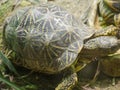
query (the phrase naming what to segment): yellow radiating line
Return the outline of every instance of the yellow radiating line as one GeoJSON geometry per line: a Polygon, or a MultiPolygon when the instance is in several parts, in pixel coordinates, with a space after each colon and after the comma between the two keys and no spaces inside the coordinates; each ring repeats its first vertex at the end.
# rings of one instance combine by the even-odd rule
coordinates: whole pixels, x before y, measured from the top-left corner
{"type": "Polygon", "coordinates": [[[54,23],[59,24],[66,26],[65,25],[61,19],[60,18],[56,18],[55,16],[54,20],[57,22],[54,23]]]}
{"type": "Polygon", "coordinates": [[[45,20],[44,16],[40,18],[41,19],[36,20],[35,24],[36,23],[40,21],[45,20]]]}
{"type": "MultiPolygon", "coordinates": [[[[30,24],[32,24],[32,16],[33,15],[29,14],[30,20],[30,24]]],[[[31,13],[31,12],[30,11],[30,13],[31,13]]]]}
{"type": "Polygon", "coordinates": [[[56,10],[58,11],[51,12],[55,15],[54,13],[61,12],[59,13],[64,12],[66,13],[66,11],[56,10]]]}
{"type": "Polygon", "coordinates": [[[42,32],[42,30],[40,29],[43,29],[39,27],[41,27],[41,21],[37,26],[37,30],[42,32]]]}
{"type": "Polygon", "coordinates": [[[29,33],[25,28],[24,30],[27,35],[29,33]]]}
{"type": "Polygon", "coordinates": [[[69,60],[70,61],[72,61],[73,54],[71,54],[69,60]]]}
{"type": "Polygon", "coordinates": [[[49,64],[49,67],[48,68],[54,67],[52,66],[54,62],[55,61],[51,61],[49,64]]]}
{"type": "Polygon", "coordinates": [[[78,53],[73,49],[72,49],[68,48],[67,50],[71,52],[75,52],[78,53]]]}
{"type": "Polygon", "coordinates": [[[54,31],[54,28],[52,24],[51,20],[49,20],[50,25],[53,31],[54,31]]]}
{"type": "Polygon", "coordinates": [[[65,47],[55,46],[57,45],[52,45],[52,47],[59,49],[65,50],[66,48],[65,47]]]}
{"type": "Polygon", "coordinates": [[[34,24],[35,22],[35,16],[32,10],[31,12],[31,16],[33,20],[34,24]]]}
{"type": "Polygon", "coordinates": [[[51,60],[53,59],[50,53],[49,52],[48,48],[50,47],[47,47],[46,49],[49,56],[51,60]]]}
{"type": "Polygon", "coordinates": [[[51,43],[56,42],[54,41],[59,41],[60,40],[60,36],[59,38],[57,37],[56,39],[51,41],[51,43]]]}
{"type": "Polygon", "coordinates": [[[54,15],[55,18],[60,18],[64,19],[64,17],[60,16],[54,15]]]}
{"type": "Polygon", "coordinates": [[[17,12],[16,16],[19,21],[19,16],[17,12]]]}
{"type": "Polygon", "coordinates": [[[30,14],[26,14],[26,18],[22,18],[25,19],[24,22],[25,20],[24,25],[26,25],[29,15],[30,14]]]}
{"type": "MultiPolygon", "coordinates": [[[[32,37],[42,36],[42,34],[38,32],[39,33],[36,33],[32,34],[31,38],[32,37]]],[[[34,31],[34,30],[33,29],[33,31],[34,31]]],[[[40,39],[39,38],[39,40],[40,40],[40,39]]]]}
{"type": "Polygon", "coordinates": [[[73,30],[73,33],[80,38],[81,38],[80,35],[73,30]]]}
{"type": "Polygon", "coordinates": [[[30,24],[32,24],[32,14],[31,16],[32,12],[33,11],[29,10],[29,14],[28,15],[30,18],[30,24]]]}
{"type": "Polygon", "coordinates": [[[65,29],[57,30],[57,29],[53,32],[55,33],[63,31],[65,31],[65,29]]]}
{"type": "MultiPolygon", "coordinates": [[[[69,36],[65,38],[65,42],[69,42],[68,39],[69,41],[69,36]]],[[[65,34],[68,35],[68,34],[69,33],[65,34]]]]}
{"type": "Polygon", "coordinates": [[[68,33],[66,32],[65,31],[61,37],[62,38],[68,33]]]}
{"type": "Polygon", "coordinates": [[[58,56],[58,54],[53,50],[51,49],[53,48],[49,47],[50,51],[56,56],[58,56]]]}
{"type": "Polygon", "coordinates": [[[68,55],[68,51],[66,50],[67,51],[63,53],[66,53],[66,64],[68,64],[68,58],[69,60],[68,55]]]}
{"type": "Polygon", "coordinates": [[[45,19],[42,26],[42,32],[46,32],[44,31],[45,29],[46,21],[48,20],[45,19]]]}
{"type": "Polygon", "coordinates": [[[78,41],[74,43],[77,43],[78,49],[78,51],[77,52],[75,48],[77,48],[73,45],[72,44],[70,49],[69,47],[68,50],[75,53],[80,53],[78,52],[80,48],[81,50],[82,46],[81,44],[80,46],[80,44],[78,41]],[[72,47],[73,47],[73,48],[72,49],[72,47]]]}
{"type": "Polygon", "coordinates": [[[56,15],[54,14],[57,13],[59,12],[61,15],[61,13],[65,13],[66,15],[66,11],[63,11],[59,10],[61,11],[56,11],[52,12],[55,17],[57,17],[64,18],[64,17],[56,15]]]}
{"type": "MultiPolygon", "coordinates": [[[[78,41],[77,44],[78,42],[78,51],[81,51],[82,47],[83,47],[83,43],[78,41]],[[81,44],[81,45],[80,46],[80,44],[81,44]]],[[[79,53],[80,52],[78,52],[78,53],[79,53]]]]}
{"type": "Polygon", "coordinates": [[[70,43],[72,41],[71,37],[72,37],[71,33],[67,33],[69,34],[69,38],[68,36],[69,40],[70,43]]]}
{"type": "MultiPolygon", "coordinates": [[[[17,28],[19,28],[20,24],[24,23],[22,21],[24,20],[25,12],[22,17],[21,15],[21,19],[18,27],[17,28]]],[[[17,13],[16,16],[18,19],[19,21],[20,17],[19,19],[19,13],[17,13]]],[[[17,30],[18,29],[16,29],[16,30],[17,30]]]]}
{"type": "MultiPolygon", "coordinates": [[[[75,36],[72,37],[75,39],[75,42],[72,43],[78,42],[77,41],[77,40],[75,36]]],[[[73,49],[74,48],[76,47],[72,45],[73,49]]]]}

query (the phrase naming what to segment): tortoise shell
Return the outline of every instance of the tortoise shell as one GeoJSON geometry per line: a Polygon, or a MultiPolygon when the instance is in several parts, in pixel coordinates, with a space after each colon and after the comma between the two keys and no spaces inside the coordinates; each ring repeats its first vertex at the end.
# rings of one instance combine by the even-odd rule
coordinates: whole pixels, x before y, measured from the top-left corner
{"type": "Polygon", "coordinates": [[[79,52],[80,52],[83,46],[83,40],[89,38],[92,34],[93,36],[93,32],[82,23],[77,21],[74,17],[61,7],[51,4],[42,4],[44,5],[34,6],[30,6],[22,8],[19,9],[15,11],[6,19],[4,27],[3,35],[3,39],[7,47],[15,52],[16,55],[19,59],[14,62],[21,63],[24,67],[45,73],[51,74],[59,72],[64,69],[70,66],[75,62],[79,52]]]}
{"type": "Polygon", "coordinates": [[[120,0],[103,0],[106,5],[109,5],[107,6],[111,8],[109,9],[113,9],[112,10],[119,13],[120,11],[120,0]]]}
{"type": "Polygon", "coordinates": [[[111,56],[104,57],[103,60],[100,61],[101,65],[100,68],[101,66],[101,71],[107,75],[113,77],[120,77],[120,61],[119,54],[120,56],[119,51],[118,49],[118,53],[115,54],[111,56]]]}
{"type": "Polygon", "coordinates": [[[99,10],[100,14],[103,18],[107,25],[108,24],[114,24],[114,25],[119,27],[120,25],[120,0],[101,0],[99,6],[99,10]]]}

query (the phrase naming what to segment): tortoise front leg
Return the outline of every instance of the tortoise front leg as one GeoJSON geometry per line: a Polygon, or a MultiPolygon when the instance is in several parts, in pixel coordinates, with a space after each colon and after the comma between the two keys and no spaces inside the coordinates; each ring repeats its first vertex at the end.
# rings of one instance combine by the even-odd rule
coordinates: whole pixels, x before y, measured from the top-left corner
{"type": "Polygon", "coordinates": [[[72,68],[69,69],[62,73],[64,73],[64,74],[62,82],[58,84],[58,86],[54,89],[57,90],[72,90],[72,89],[76,84],[78,82],[77,73],[73,71],[75,70],[73,68],[71,69],[72,68]]]}
{"type": "Polygon", "coordinates": [[[65,78],[63,80],[55,89],[56,90],[72,90],[73,86],[74,87],[78,80],[77,78],[77,74],[75,73],[72,74],[65,78]]]}

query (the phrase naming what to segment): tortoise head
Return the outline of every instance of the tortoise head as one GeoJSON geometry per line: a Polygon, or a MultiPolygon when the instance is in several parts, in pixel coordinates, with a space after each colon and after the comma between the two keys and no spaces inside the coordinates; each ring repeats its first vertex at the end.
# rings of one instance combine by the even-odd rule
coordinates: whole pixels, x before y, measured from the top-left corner
{"type": "Polygon", "coordinates": [[[112,10],[116,12],[120,12],[120,0],[103,0],[112,10]]]}

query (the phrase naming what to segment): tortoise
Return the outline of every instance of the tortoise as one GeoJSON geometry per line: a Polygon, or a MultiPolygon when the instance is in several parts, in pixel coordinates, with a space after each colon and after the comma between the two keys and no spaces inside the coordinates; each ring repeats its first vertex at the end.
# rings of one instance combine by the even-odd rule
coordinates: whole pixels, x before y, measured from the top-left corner
{"type": "Polygon", "coordinates": [[[82,23],[82,21],[77,21],[72,14],[71,14],[61,7],[57,6],[58,5],[51,4],[47,3],[49,4],[44,4],[36,6],[29,6],[15,10],[6,20],[5,23],[3,30],[3,40],[4,44],[8,49],[12,50],[15,55],[15,60],[12,61],[14,62],[25,67],[42,73],[51,74],[56,74],[64,72],[65,76],[63,80],[61,82],[55,89],[56,90],[68,90],[72,89],[75,85],[77,81],[77,72],[81,70],[81,65],[80,67],[78,62],[84,61],[83,58],[90,58],[106,56],[106,55],[111,54],[115,52],[119,49],[119,40],[116,36],[117,32],[119,29],[115,27],[114,26],[114,30],[109,29],[105,30],[101,30],[97,32],[91,28],[82,23]]]}
{"type": "Polygon", "coordinates": [[[110,24],[114,24],[116,26],[120,27],[120,0],[101,0],[100,5],[99,3],[99,8],[100,16],[102,16],[105,22],[110,25],[110,24]]]}
{"type": "Polygon", "coordinates": [[[88,17],[87,20],[86,19],[88,25],[91,26],[95,27],[96,20],[97,22],[98,20],[96,18],[97,16],[102,17],[100,21],[103,23],[101,24],[106,24],[107,26],[110,25],[114,25],[118,27],[120,26],[120,1],[118,0],[97,0],[99,1],[94,0],[93,3],[92,5],[91,3],[91,8],[87,9],[89,10],[88,16],[86,17],[88,17]]]}
{"type": "MultiPolygon", "coordinates": [[[[108,25],[112,24],[118,27],[120,27],[120,1],[118,0],[102,0],[104,1],[100,2],[99,8],[100,7],[99,11],[100,9],[100,14],[108,25]],[[102,9],[103,8],[105,9],[102,9]]],[[[119,68],[120,64],[119,65],[120,60],[118,56],[119,56],[119,52],[118,50],[117,55],[116,54],[112,56],[105,57],[104,60],[101,61],[101,63],[102,71],[106,74],[113,77],[120,77],[120,72],[119,68]],[[110,68],[113,66],[115,68],[110,68]]]]}
{"type": "MultiPolygon", "coordinates": [[[[109,25],[113,25],[119,28],[120,26],[120,1],[118,0],[98,0],[100,1],[94,0],[94,2],[91,6],[92,9],[88,11],[91,11],[88,13],[88,17],[86,21],[86,23],[88,26],[102,29],[111,26],[109,25]],[[101,17],[102,17],[102,20],[96,20],[101,17]]],[[[117,58],[116,56],[116,52],[115,55],[113,54],[112,54],[113,56],[106,56],[102,58],[104,60],[100,60],[101,66],[101,71],[105,73],[106,75],[114,77],[119,77],[120,75],[120,70],[119,72],[120,65],[118,65],[120,61],[120,59],[118,57],[120,52],[117,52],[117,58]]]]}

